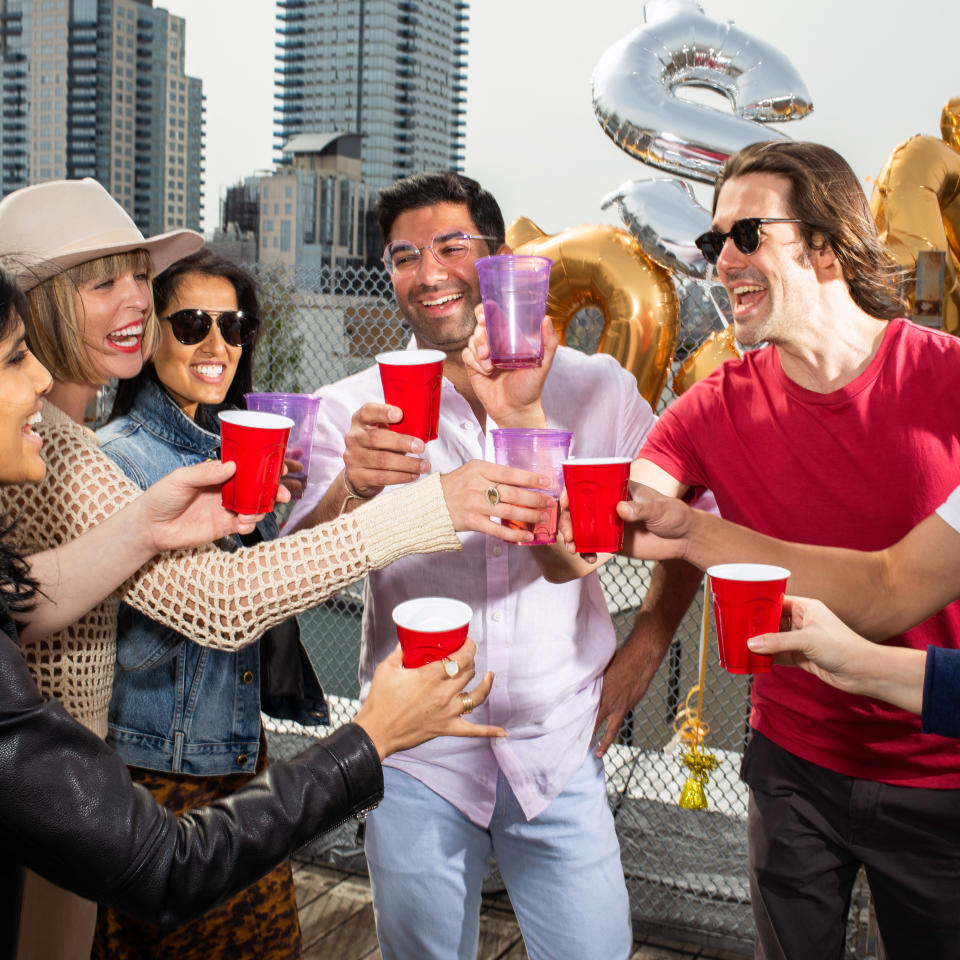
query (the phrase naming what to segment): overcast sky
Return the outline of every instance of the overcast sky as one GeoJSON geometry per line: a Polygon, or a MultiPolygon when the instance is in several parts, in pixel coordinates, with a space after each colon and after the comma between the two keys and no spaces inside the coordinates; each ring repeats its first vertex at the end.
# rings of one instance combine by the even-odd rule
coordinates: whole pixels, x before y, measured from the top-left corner
{"type": "MultiPolygon", "coordinates": [[[[599,210],[601,197],[625,181],[665,175],[632,159],[605,137],[592,112],[590,79],[603,50],[643,23],[643,3],[624,0],[473,0],[470,11],[465,171],[495,192],[507,220],[527,215],[549,233],[583,223],[618,223],[615,212],[599,210]]],[[[841,151],[862,178],[875,177],[893,147],[916,132],[938,136],[940,109],[949,98],[960,94],[960,4],[955,0],[805,0],[801,1],[703,0],[704,13],[715,20],[727,20],[783,51],[804,79],[814,102],[814,112],[805,119],[781,126],[792,138],[822,141],[841,151]]],[[[245,175],[273,164],[275,0],[154,0],[154,4],[185,18],[187,74],[202,77],[206,99],[206,228],[214,227],[222,190],[245,175]]]]}

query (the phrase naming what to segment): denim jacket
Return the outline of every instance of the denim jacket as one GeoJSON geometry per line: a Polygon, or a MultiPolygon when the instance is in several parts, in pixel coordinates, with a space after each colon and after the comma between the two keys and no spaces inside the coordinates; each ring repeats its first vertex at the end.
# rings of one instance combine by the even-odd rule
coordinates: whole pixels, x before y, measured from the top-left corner
{"type": "MultiPolygon", "coordinates": [[[[196,775],[224,775],[255,770],[259,747],[261,698],[261,640],[230,653],[205,647],[121,604],[118,627],[117,664],[109,713],[108,741],[130,766],[196,775]]],[[[102,450],[143,489],[178,467],[219,457],[219,437],[188,418],[156,383],[146,382],[129,413],[98,430],[102,450]]],[[[303,665],[302,696],[296,698],[295,710],[271,712],[309,724],[327,721],[323,695],[298,641],[295,648],[303,665]]],[[[273,539],[279,534],[275,518],[270,514],[257,526],[261,539],[273,539]]],[[[297,624],[293,618],[280,628],[297,624]]]]}

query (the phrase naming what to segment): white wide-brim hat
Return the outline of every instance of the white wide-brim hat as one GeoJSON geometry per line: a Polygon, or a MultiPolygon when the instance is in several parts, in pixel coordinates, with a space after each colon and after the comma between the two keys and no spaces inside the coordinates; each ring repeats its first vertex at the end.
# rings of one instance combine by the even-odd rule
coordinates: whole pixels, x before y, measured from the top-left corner
{"type": "Polygon", "coordinates": [[[90,177],[78,180],[51,181],[13,191],[0,202],[0,263],[25,292],[64,270],[98,258],[143,248],[150,254],[154,275],[200,248],[204,242],[202,235],[192,230],[182,229],[145,239],[131,218],[99,182],[90,177]]]}

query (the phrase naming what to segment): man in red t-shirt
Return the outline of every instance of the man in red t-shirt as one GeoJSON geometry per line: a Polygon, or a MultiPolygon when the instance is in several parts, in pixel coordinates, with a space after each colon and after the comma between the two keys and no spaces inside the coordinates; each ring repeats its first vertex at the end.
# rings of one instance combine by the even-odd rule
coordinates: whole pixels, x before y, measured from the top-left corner
{"type": "MultiPolygon", "coordinates": [[[[730,294],[737,340],[746,345],[771,344],[723,366],[671,405],[648,437],[631,477],[671,496],[709,486],[724,517],[780,539],[877,550],[898,540],[942,503],[956,484],[960,450],[960,412],[955,397],[960,375],[960,340],[896,319],[902,311],[893,262],[880,241],[855,174],[837,153],[820,145],[777,141],[750,146],[730,158],[715,186],[713,228],[697,242],[730,294]]],[[[852,885],[861,862],[866,868],[888,957],[951,957],[960,949],[960,747],[953,741],[920,732],[919,717],[877,701],[844,693],[808,674],[777,666],[754,680],[751,740],[740,773],[751,788],[748,829],[753,904],[759,957],[841,957],[852,885]]],[[[890,642],[912,647],[960,646],[960,606],[954,605],[890,642]]],[[[660,647],[646,651],[652,661],[664,654],[660,647]]]]}

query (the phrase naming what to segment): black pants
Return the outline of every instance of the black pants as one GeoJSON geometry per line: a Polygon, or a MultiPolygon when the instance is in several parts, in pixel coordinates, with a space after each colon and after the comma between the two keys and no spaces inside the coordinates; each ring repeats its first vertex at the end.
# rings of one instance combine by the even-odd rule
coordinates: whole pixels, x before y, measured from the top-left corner
{"type": "Polygon", "coordinates": [[[847,916],[856,874],[863,863],[872,893],[879,930],[887,960],[949,960],[960,957],[960,790],[937,790],[897,786],[843,776],[798,758],[755,732],[742,760],[741,777],[750,787],[748,830],[752,903],[756,932],[756,957],[768,960],[839,960],[843,955],[847,916]]]}

